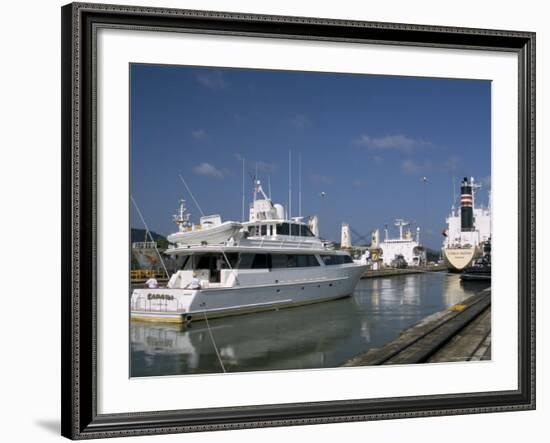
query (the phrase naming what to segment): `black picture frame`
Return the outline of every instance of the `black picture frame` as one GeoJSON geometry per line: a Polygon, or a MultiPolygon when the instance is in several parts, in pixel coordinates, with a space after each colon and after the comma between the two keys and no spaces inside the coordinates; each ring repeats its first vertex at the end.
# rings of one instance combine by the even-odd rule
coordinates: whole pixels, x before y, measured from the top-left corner
{"type": "Polygon", "coordinates": [[[279,426],[522,410],[535,409],[535,33],[526,32],[294,17],[273,16],[96,4],[71,3],[62,8],[62,79],[62,331],[62,435],[72,439],[95,438],[275,426],[279,426]],[[97,215],[96,196],[95,78],[94,65],[96,31],[97,27],[174,31],[191,31],[248,36],[466,49],[510,52],[517,55],[519,63],[519,139],[518,150],[519,194],[518,341],[518,390],[393,398],[366,399],[275,405],[249,406],[111,414],[97,414],[96,329],[96,219],[97,215]]]}

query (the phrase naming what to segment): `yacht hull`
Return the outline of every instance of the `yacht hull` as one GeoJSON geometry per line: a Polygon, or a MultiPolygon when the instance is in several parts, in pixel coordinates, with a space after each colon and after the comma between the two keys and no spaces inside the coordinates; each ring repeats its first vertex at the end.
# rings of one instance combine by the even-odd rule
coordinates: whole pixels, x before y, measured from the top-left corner
{"type": "Polygon", "coordinates": [[[131,298],[131,320],[143,321],[184,322],[244,314],[281,309],[327,301],[351,296],[357,283],[367,266],[352,265],[342,268],[339,276],[279,283],[275,284],[248,286],[237,286],[229,288],[210,288],[199,290],[162,288],[154,289],[135,289],[131,298]]]}

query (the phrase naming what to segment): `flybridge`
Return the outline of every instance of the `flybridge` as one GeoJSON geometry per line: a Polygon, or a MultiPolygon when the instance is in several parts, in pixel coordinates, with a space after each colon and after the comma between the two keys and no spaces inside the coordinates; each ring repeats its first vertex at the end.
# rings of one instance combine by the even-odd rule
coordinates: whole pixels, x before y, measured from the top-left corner
{"type": "Polygon", "coordinates": [[[333,245],[329,242],[323,241],[318,237],[317,218],[313,217],[306,222],[300,217],[288,218],[282,205],[273,203],[263,190],[261,181],[255,178],[253,199],[249,209],[249,221],[243,222],[230,221],[222,222],[220,215],[202,215],[199,224],[193,224],[189,222],[190,217],[185,205],[185,200],[181,200],[179,209],[174,217],[174,221],[178,227],[178,231],[168,236],[168,241],[174,245],[170,249],[170,254],[194,247],[211,247],[217,245],[225,247],[249,247],[304,248],[321,250],[325,248],[333,249],[333,245]]]}
{"type": "Polygon", "coordinates": [[[273,204],[272,200],[267,196],[263,190],[260,180],[254,179],[254,188],[253,201],[250,206],[249,215],[249,221],[252,222],[262,220],[285,220],[285,212],[283,206],[279,204],[273,204]],[[259,194],[262,198],[258,198],[259,194]]]}

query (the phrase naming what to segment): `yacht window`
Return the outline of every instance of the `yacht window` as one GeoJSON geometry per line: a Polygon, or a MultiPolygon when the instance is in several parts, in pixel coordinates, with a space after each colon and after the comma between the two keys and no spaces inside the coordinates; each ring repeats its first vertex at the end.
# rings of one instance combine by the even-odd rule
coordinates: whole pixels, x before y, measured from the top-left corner
{"type": "Polygon", "coordinates": [[[306,255],[300,255],[296,256],[296,261],[297,267],[308,267],[309,265],[308,256],[306,255]]]}
{"type": "Polygon", "coordinates": [[[312,237],[315,235],[311,231],[308,226],[301,224],[291,223],[293,224],[287,223],[282,223],[277,225],[277,235],[287,235],[308,237],[312,237]]]}
{"type": "Polygon", "coordinates": [[[321,257],[325,265],[339,265],[353,262],[350,256],[348,255],[321,255],[321,257]]]}
{"type": "Polygon", "coordinates": [[[188,270],[192,269],[192,260],[190,256],[184,256],[182,264],[180,268],[182,270],[188,270]]]}
{"type": "Polygon", "coordinates": [[[334,258],[336,256],[328,255],[321,255],[321,257],[325,265],[332,265],[336,264],[334,258]]]}
{"type": "Polygon", "coordinates": [[[306,267],[319,266],[319,262],[318,261],[314,255],[300,255],[298,256],[297,257],[297,261],[298,267],[306,267]]]}
{"type": "Polygon", "coordinates": [[[313,234],[310,229],[306,226],[302,224],[293,224],[292,227],[292,235],[299,236],[308,237],[313,236],[313,234]]]}
{"type": "Polygon", "coordinates": [[[271,255],[271,267],[275,269],[278,268],[305,267],[319,266],[320,265],[318,261],[314,255],[296,255],[276,254],[271,255]]]}
{"type": "MultiPolygon", "coordinates": [[[[226,253],[225,256],[226,256],[230,266],[233,269],[237,267],[239,257],[238,253],[226,253]]],[[[225,257],[224,260],[225,262],[225,257]]]]}
{"type": "Polygon", "coordinates": [[[312,255],[308,255],[308,266],[320,266],[320,264],[316,256],[312,255]]]}
{"type": "Polygon", "coordinates": [[[254,235],[255,227],[253,226],[249,226],[248,229],[248,231],[250,235],[254,235]]]}
{"type": "Polygon", "coordinates": [[[270,256],[267,254],[255,254],[252,264],[251,268],[254,269],[266,269],[270,268],[270,264],[269,261],[270,256]]]}
{"type": "Polygon", "coordinates": [[[238,266],[236,266],[240,269],[250,269],[254,258],[254,254],[251,254],[241,253],[239,259],[238,266]]]}
{"type": "Polygon", "coordinates": [[[196,263],[195,269],[210,269],[210,263],[212,256],[208,255],[201,255],[196,258],[197,262],[196,263]]]}
{"type": "Polygon", "coordinates": [[[255,226],[255,235],[258,236],[260,235],[260,226],[255,226]]]}
{"type": "Polygon", "coordinates": [[[271,256],[272,268],[287,268],[288,266],[288,256],[283,254],[275,254],[271,256]]]}
{"type": "Polygon", "coordinates": [[[261,234],[262,236],[266,236],[267,234],[267,225],[262,225],[261,228],[261,234]]]}
{"type": "Polygon", "coordinates": [[[297,267],[297,257],[293,255],[288,255],[288,262],[287,266],[290,268],[293,267],[297,267]]]}
{"type": "Polygon", "coordinates": [[[289,223],[282,223],[277,225],[277,234],[280,235],[290,235],[290,227],[289,223]]]}
{"type": "Polygon", "coordinates": [[[273,236],[273,225],[269,225],[269,235],[272,236],[273,236]]]}
{"type": "Polygon", "coordinates": [[[310,229],[306,226],[301,226],[301,236],[311,237],[315,236],[314,235],[310,229]]]}

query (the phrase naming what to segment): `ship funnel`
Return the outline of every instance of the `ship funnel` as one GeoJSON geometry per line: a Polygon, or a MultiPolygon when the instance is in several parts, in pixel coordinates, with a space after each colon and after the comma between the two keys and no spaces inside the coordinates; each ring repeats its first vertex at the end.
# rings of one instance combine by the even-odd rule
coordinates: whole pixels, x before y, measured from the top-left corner
{"type": "Polygon", "coordinates": [[[470,232],[474,230],[473,215],[473,196],[472,192],[473,184],[473,177],[470,182],[465,176],[461,184],[461,232],[470,232]]]}

